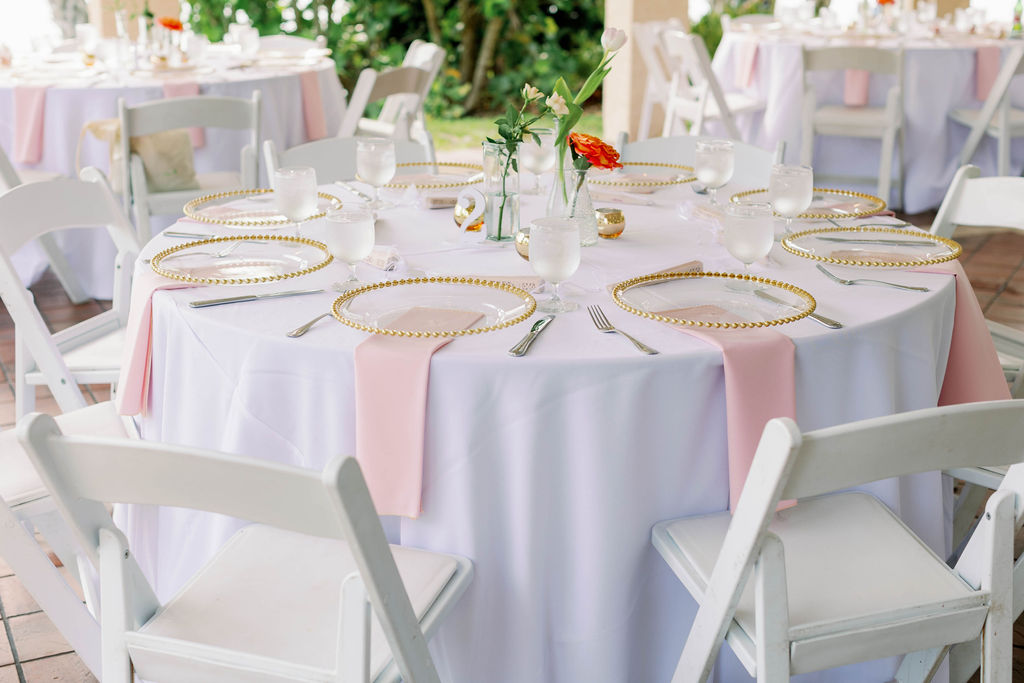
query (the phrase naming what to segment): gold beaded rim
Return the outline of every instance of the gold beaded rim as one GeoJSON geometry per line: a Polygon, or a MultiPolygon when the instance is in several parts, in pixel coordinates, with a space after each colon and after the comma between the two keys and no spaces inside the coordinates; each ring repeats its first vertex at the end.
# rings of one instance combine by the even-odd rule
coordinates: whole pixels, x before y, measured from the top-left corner
{"type": "Polygon", "coordinates": [[[696,180],[694,168],[689,166],[668,163],[652,162],[622,162],[623,167],[642,166],[669,168],[685,171],[691,175],[682,179],[678,177],[666,180],[621,181],[617,181],[613,178],[607,179],[588,177],[588,181],[593,184],[614,187],[660,187],[678,184],[684,184],[696,180]]]}
{"type": "MultiPolygon", "coordinates": [[[[876,202],[877,207],[858,212],[838,214],[830,212],[810,213],[797,214],[796,219],[847,219],[871,216],[885,210],[887,206],[886,201],[876,196],[849,190],[844,190],[820,188],[813,188],[812,192],[852,197],[876,202]]],[[[729,199],[733,203],[741,203],[742,199],[752,195],[762,193],[767,194],[769,190],[764,188],[738,192],[729,199]]]]}
{"type": "Polygon", "coordinates": [[[909,267],[939,264],[957,259],[962,253],[962,246],[954,240],[919,231],[879,226],[858,226],[854,227],[838,227],[810,229],[785,236],[780,243],[786,251],[801,257],[832,264],[863,267],[909,267]],[[800,238],[822,234],[850,232],[852,231],[877,233],[930,240],[951,250],[949,254],[922,260],[886,262],[840,259],[812,254],[796,246],[792,243],[800,238]]]}
{"type": "Polygon", "coordinates": [[[323,268],[333,261],[333,257],[324,243],[306,238],[278,235],[242,235],[210,238],[176,245],[160,252],[151,259],[150,264],[154,272],[168,278],[191,283],[207,285],[231,285],[254,284],[297,278],[314,272],[323,268]],[[250,278],[202,278],[160,268],[161,262],[169,256],[184,250],[205,245],[239,241],[288,242],[311,246],[321,251],[325,257],[322,261],[311,266],[291,273],[250,278]]]}
{"type": "Polygon", "coordinates": [[[448,276],[438,276],[422,278],[410,278],[373,283],[345,292],[333,302],[331,310],[334,317],[343,324],[368,333],[411,338],[444,338],[479,334],[509,327],[527,320],[536,310],[536,301],[527,291],[506,283],[479,278],[448,276]],[[520,298],[526,307],[523,313],[508,320],[488,326],[457,330],[437,331],[408,331],[362,324],[346,317],[341,312],[341,307],[358,296],[371,291],[392,287],[430,283],[465,284],[493,288],[512,294],[520,298]]]}
{"type": "MultiPolygon", "coordinates": [[[[287,225],[294,222],[286,219],[250,220],[242,220],[245,214],[236,218],[214,218],[198,213],[198,208],[210,202],[227,198],[244,198],[248,196],[272,193],[273,189],[261,188],[253,188],[220,192],[200,197],[192,200],[185,204],[183,210],[185,215],[190,219],[205,223],[252,228],[257,229],[261,226],[278,226],[287,225]]],[[[318,192],[318,197],[330,201],[331,205],[330,210],[342,208],[342,202],[338,197],[322,192],[318,192]]],[[[323,211],[310,216],[304,220],[312,220],[323,218],[328,211],[323,211]]]]}
{"type": "Polygon", "coordinates": [[[789,283],[745,274],[717,272],[672,272],[639,276],[613,285],[612,295],[615,302],[619,307],[638,316],[674,325],[682,325],[700,328],[733,329],[743,329],[775,326],[797,321],[813,313],[816,308],[816,300],[809,292],[789,283]],[[675,318],[641,310],[630,305],[622,299],[622,293],[634,287],[651,283],[688,278],[719,278],[746,281],[768,285],[791,292],[806,302],[806,308],[793,315],[765,321],[721,322],[700,321],[675,318]]]}
{"type": "Polygon", "coordinates": [[[483,172],[483,166],[479,164],[460,162],[407,162],[396,164],[396,168],[417,167],[428,167],[432,169],[444,167],[449,167],[474,171],[478,173],[462,181],[443,183],[408,183],[394,182],[386,184],[382,187],[393,189],[405,189],[413,185],[422,190],[429,190],[472,186],[483,181],[483,176],[475,177],[483,172]]]}

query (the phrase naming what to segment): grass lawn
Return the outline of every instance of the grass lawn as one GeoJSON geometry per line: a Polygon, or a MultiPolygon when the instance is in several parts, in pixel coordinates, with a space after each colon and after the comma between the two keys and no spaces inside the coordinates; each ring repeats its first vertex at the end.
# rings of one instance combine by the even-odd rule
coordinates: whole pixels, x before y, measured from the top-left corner
{"type": "MultiPolygon", "coordinates": [[[[427,126],[434,138],[435,146],[438,152],[442,152],[475,148],[479,149],[480,143],[488,136],[496,136],[494,121],[498,114],[479,117],[466,117],[459,119],[439,119],[427,116],[427,126]]],[[[584,133],[600,136],[602,132],[602,118],[600,113],[585,113],[574,130],[584,133]]]]}

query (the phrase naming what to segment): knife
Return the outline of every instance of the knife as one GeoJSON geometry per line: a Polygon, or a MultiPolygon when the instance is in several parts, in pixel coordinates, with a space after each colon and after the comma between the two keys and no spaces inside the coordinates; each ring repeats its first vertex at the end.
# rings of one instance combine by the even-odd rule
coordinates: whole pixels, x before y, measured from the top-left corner
{"type": "MultiPolygon", "coordinates": [[[[843,326],[840,322],[812,312],[807,317],[831,329],[841,329],[843,326]]],[[[777,304],[783,305],[796,308],[790,304],[761,289],[754,290],[755,295],[759,297],[777,304]]]]}
{"type": "Polygon", "coordinates": [[[190,232],[168,231],[164,231],[162,234],[167,237],[187,239],[210,239],[216,236],[212,234],[194,233],[190,232]]]}
{"type": "Polygon", "coordinates": [[[254,301],[262,299],[277,298],[306,295],[323,292],[323,289],[316,289],[312,290],[293,290],[271,293],[251,295],[246,295],[215,299],[193,301],[189,303],[190,307],[195,308],[199,308],[233,303],[254,301]]]}
{"type": "Polygon", "coordinates": [[[354,187],[350,183],[340,180],[339,180],[334,182],[365,202],[372,202],[372,198],[368,195],[354,187]]]}
{"type": "Polygon", "coordinates": [[[533,342],[552,320],[556,317],[550,314],[539,319],[535,322],[527,335],[508,351],[509,355],[516,357],[524,356],[533,342]]]}
{"type": "Polygon", "coordinates": [[[855,244],[880,245],[901,246],[914,246],[918,247],[935,246],[935,242],[926,240],[907,240],[885,239],[864,239],[833,237],[821,235],[815,235],[819,240],[838,243],[855,244]]]}

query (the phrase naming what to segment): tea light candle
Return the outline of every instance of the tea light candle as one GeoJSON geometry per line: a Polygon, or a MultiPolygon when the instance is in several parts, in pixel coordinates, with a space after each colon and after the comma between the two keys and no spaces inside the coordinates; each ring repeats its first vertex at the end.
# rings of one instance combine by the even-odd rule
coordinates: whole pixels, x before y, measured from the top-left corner
{"type": "Polygon", "coordinates": [[[600,237],[610,239],[618,238],[622,233],[625,227],[625,219],[622,210],[614,207],[603,207],[595,209],[598,228],[598,233],[600,237]]]}

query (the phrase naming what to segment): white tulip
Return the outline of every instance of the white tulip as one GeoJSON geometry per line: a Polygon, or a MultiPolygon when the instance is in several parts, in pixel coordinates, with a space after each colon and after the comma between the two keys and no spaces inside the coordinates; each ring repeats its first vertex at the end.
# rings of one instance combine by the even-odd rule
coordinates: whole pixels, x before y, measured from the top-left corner
{"type": "Polygon", "coordinates": [[[543,97],[543,93],[538,89],[532,86],[527,82],[522,89],[522,94],[527,101],[533,101],[543,97]]]}
{"type": "Polygon", "coordinates": [[[601,39],[602,46],[606,51],[610,53],[618,51],[626,43],[627,39],[625,31],[612,27],[608,27],[603,33],[601,39]]]}
{"type": "Polygon", "coordinates": [[[569,114],[569,110],[565,99],[557,93],[554,93],[546,99],[546,104],[556,116],[565,116],[569,114]]]}

